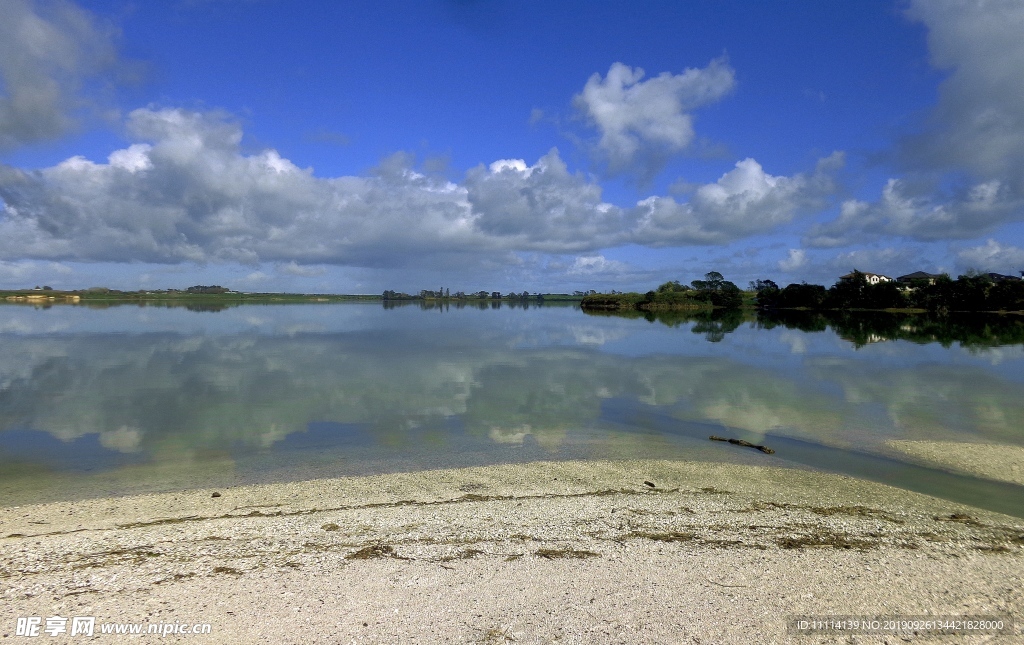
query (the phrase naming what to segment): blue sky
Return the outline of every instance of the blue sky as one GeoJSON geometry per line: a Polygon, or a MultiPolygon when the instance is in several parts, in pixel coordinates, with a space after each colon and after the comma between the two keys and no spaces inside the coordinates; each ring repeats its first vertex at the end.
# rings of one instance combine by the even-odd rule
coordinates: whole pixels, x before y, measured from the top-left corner
{"type": "Polygon", "coordinates": [[[240,290],[346,292],[435,289],[520,291],[645,290],[671,279],[687,282],[714,268],[742,286],[754,278],[829,284],[852,268],[895,275],[917,271],[1024,270],[1024,5],[1014,0],[825,3],[816,1],[622,2],[445,1],[292,3],[281,0],[169,0],[165,2],[0,0],[0,286],[160,288],[216,283],[240,290]]]}

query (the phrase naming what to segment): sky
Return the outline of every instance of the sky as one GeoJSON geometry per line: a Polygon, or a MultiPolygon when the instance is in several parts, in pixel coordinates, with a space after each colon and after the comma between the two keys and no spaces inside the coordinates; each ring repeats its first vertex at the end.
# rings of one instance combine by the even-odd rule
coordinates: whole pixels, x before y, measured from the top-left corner
{"type": "Polygon", "coordinates": [[[428,289],[551,292],[648,290],[668,280],[691,281],[714,269],[742,287],[754,279],[829,284],[852,269],[887,274],[1024,270],[1024,4],[1017,0],[865,0],[847,3],[794,0],[668,2],[501,0],[316,1],[254,0],[0,0],[0,287],[156,289],[218,284],[241,291],[372,293],[428,289]]]}

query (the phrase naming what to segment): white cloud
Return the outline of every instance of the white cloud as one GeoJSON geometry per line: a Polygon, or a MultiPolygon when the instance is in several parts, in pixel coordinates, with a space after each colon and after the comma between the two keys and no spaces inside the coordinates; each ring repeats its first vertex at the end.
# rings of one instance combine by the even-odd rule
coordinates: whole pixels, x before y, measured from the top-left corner
{"type": "Polygon", "coordinates": [[[676,75],[666,72],[647,80],[643,69],[630,67],[619,62],[613,63],[604,79],[596,73],[590,77],[581,93],[574,98],[575,107],[599,130],[598,149],[615,173],[627,169],[638,160],[648,174],[658,168],[665,156],[685,150],[695,138],[691,110],[719,100],[735,87],[734,70],[730,67],[726,57],[712,60],[704,69],[689,68],[676,75]]]}
{"type": "Polygon", "coordinates": [[[22,257],[149,262],[276,261],[366,263],[377,257],[384,263],[414,246],[422,251],[437,247],[443,252],[487,245],[472,228],[472,214],[463,189],[418,175],[394,160],[386,161],[377,177],[316,178],[270,149],[248,157],[240,153],[241,128],[224,114],[142,109],[130,113],[127,130],[145,142],[111,154],[107,165],[76,157],[49,168],[28,172],[0,165],[0,194],[7,217],[0,221],[0,252],[3,257],[22,257]]]}
{"type": "Polygon", "coordinates": [[[990,232],[1007,223],[1024,220],[1024,85],[1020,81],[1024,63],[1024,4],[1016,0],[912,0],[906,15],[925,24],[928,30],[928,44],[933,66],[949,72],[939,88],[939,101],[919,130],[901,138],[895,153],[908,175],[889,179],[876,201],[851,200],[845,204],[838,218],[810,230],[804,244],[827,247],[854,244],[894,235],[919,240],[968,239],[990,232]]]}
{"type": "Polygon", "coordinates": [[[962,250],[957,254],[958,264],[965,268],[973,268],[984,271],[988,271],[1018,275],[1018,271],[1024,270],[1024,249],[1010,245],[1004,245],[993,239],[988,239],[984,245],[967,248],[962,250]]]}
{"type": "Polygon", "coordinates": [[[327,272],[323,266],[302,266],[293,261],[276,266],[276,271],[281,274],[300,277],[315,277],[323,275],[327,272]]]}
{"type": "Polygon", "coordinates": [[[858,200],[848,200],[842,204],[839,217],[830,222],[812,227],[804,241],[808,244],[821,247],[839,246],[876,239],[883,235],[896,235],[921,240],[959,239],[970,238],[991,230],[1020,214],[1024,199],[1013,195],[1004,183],[997,179],[977,183],[955,196],[944,199],[930,190],[912,186],[906,181],[893,178],[886,183],[878,200],[872,203],[858,200]]]}
{"type": "Polygon", "coordinates": [[[145,170],[152,168],[152,164],[149,158],[149,153],[151,146],[144,144],[133,144],[129,148],[115,151],[108,156],[108,162],[110,166],[123,169],[133,173],[145,170]]]}
{"type": "Polygon", "coordinates": [[[0,257],[51,260],[174,263],[234,262],[254,266],[267,262],[283,265],[279,272],[298,274],[313,264],[396,269],[415,265],[419,269],[495,269],[512,266],[520,252],[592,255],[600,249],[632,244],[655,246],[718,244],[769,231],[822,204],[834,190],[832,175],[843,159],[839,153],[822,160],[812,172],[786,176],[769,175],[754,159],[744,159],[714,183],[695,187],[688,203],[657,195],[625,208],[603,201],[601,187],[593,178],[570,171],[555,148],[531,165],[520,159],[503,159],[471,169],[460,183],[415,168],[412,157],[401,152],[386,159],[370,175],[319,178],[270,149],[246,156],[241,150],[242,128],[225,113],[145,108],[130,113],[126,130],[138,140],[124,149],[110,153],[105,164],[76,156],[36,172],[0,165],[0,257]]]}
{"type": "Polygon", "coordinates": [[[73,270],[65,265],[55,262],[40,262],[28,260],[14,261],[0,260],[0,288],[7,288],[20,289],[40,285],[60,284],[67,278],[73,274],[73,270]]]}
{"type": "Polygon", "coordinates": [[[1016,0],[914,0],[908,11],[909,16],[924,23],[928,29],[928,43],[933,65],[950,73],[941,86],[939,103],[925,132],[908,140],[905,152],[915,164],[926,166],[937,165],[959,169],[965,167],[978,176],[1010,179],[1017,194],[1024,192],[1024,88],[1020,76],[1024,67],[1024,4],[1016,0]]]}
{"type": "Polygon", "coordinates": [[[778,262],[779,269],[785,272],[792,272],[807,266],[808,260],[805,249],[789,249],[788,254],[786,258],[778,262]]]}
{"type": "Polygon", "coordinates": [[[522,160],[504,160],[493,163],[488,171],[479,166],[468,173],[465,182],[466,197],[472,208],[474,228],[490,237],[499,237],[505,240],[504,244],[519,250],[554,252],[586,251],[615,243],[624,233],[621,209],[601,200],[602,188],[578,173],[571,173],[555,148],[529,168],[522,160]]]}
{"type": "Polygon", "coordinates": [[[243,277],[239,281],[247,284],[254,285],[264,283],[270,280],[271,276],[261,271],[254,271],[243,277]]]}
{"type": "Polygon", "coordinates": [[[766,232],[793,220],[798,214],[820,208],[835,190],[832,174],[844,161],[840,152],[819,161],[815,172],[787,177],[770,175],[753,159],[748,158],[737,163],[734,169],[724,174],[717,182],[697,187],[690,202],[680,203],[670,197],[652,197],[640,202],[633,212],[638,222],[634,236],[634,242],[656,246],[687,244],[715,244],[766,232]]]}
{"type": "Polygon", "coordinates": [[[68,276],[73,274],[73,270],[71,268],[56,262],[51,262],[46,264],[47,270],[59,275],[68,276]]]}
{"type": "Polygon", "coordinates": [[[82,93],[83,82],[113,68],[117,63],[113,30],[97,22],[91,14],[67,2],[37,2],[30,0],[0,0],[0,133],[0,149],[10,149],[29,142],[56,138],[74,127],[81,112],[89,103],[82,93]]]}
{"type": "Polygon", "coordinates": [[[610,275],[615,276],[626,272],[630,269],[627,264],[616,260],[609,260],[600,254],[595,256],[584,256],[576,257],[571,266],[568,267],[567,272],[569,275],[580,276],[593,276],[610,275]]]}
{"type": "Polygon", "coordinates": [[[521,159],[503,159],[491,163],[488,167],[491,173],[499,173],[505,170],[512,170],[523,174],[528,177],[532,172],[533,168],[527,166],[525,161],[521,159]]]}
{"type": "Polygon", "coordinates": [[[22,280],[30,276],[34,275],[37,270],[37,264],[32,262],[18,262],[0,261],[0,280],[9,283],[14,280],[22,280]]]}

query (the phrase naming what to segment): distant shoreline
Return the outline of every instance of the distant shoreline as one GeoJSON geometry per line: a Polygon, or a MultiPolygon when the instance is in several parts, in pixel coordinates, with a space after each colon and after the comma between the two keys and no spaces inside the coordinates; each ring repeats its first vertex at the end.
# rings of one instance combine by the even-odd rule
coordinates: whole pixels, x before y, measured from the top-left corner
{"type": "MultiPolygon", "coordinates": [[[[475,294],[460,298],[452,297],[427,297],[411,296],[395,298],[386,298],[379,294],[311,294],[276,292],[245,292],[229,291],[222,293],[193,293],[183,290],[123,291],[113,290],[48,290],[23,289],[19,290],[0,290],[0,303],[29,304],[69,304],[162,302],[201,303],[320,303],[361,301],[366,302],[390,302],[395,303],[430,302],[443,303],[518,302],[524,299],[518,294],[509,294],[498,297],[480,297],[475,294]]],[[[578,302],[584,297],[570,294],[533,294],[528,301],[530,304],[548,302],[578,302]]]]}

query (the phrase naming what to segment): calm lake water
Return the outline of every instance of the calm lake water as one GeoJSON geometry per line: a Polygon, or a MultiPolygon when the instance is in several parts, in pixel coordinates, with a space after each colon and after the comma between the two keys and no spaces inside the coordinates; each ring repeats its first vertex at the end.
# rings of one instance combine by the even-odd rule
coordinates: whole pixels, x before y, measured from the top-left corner
{"type": "Polygon", "coordinates": [[[659,320],[589,315],[572,306],[458,308],[384,307],[379,303],[231,307],[218,311],[129,306],[106,308],[0,306],[0,502],[6,505],[98,495],[550,459],[675,458],[803,467],[846,473],[1024,517],[1024,487],[957,474],[905,458],[885,445],[891,439],[1024,445],[1024,350],[1018,321],[953,325],[908,316],[830,320],[801,313],[784,320],[759,320],[752,314],[711,318],[672,316],[659,320]],[[707,440],[711,434],[767,444],[776,455],[707,440]]]}

